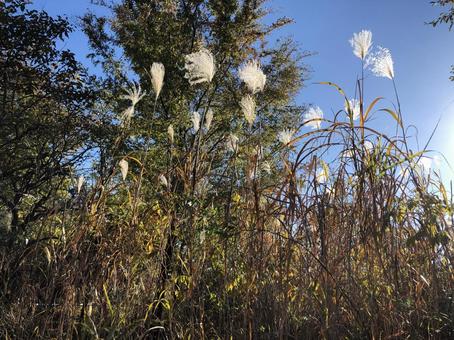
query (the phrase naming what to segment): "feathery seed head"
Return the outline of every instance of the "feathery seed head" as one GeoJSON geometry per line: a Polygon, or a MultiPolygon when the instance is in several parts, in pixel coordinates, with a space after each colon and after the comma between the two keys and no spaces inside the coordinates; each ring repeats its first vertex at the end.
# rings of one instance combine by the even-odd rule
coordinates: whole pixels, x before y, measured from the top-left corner
{"type": "Polygon", "coordinates": [[[323,118],[323,111],[317,106],[313,107],[310,107],[308,111],[303,116],[305,124],[312,128],[313,129],[320,129],[321,125],[321,121],[323,118]]]}
{"type": "Polygon", "coordinates": [[[355,99],[352,99],[347,102],[345,102],[345,111],[350,115],[349,107],[351,111],[353,120],[357,120],[360,116],[360,104],[359,100],[355,99]]]}
{"type": "Polygon", "coordinates": [[[135,109],[134,106],[130,106],[124,110],[121,115],[121,125],[124,126],[128,126],[134,114],[135,109]]]}
{"type": "Polygon", "coordinates": [[[166,187],[167,189],[168,185],[168,182],[166,178],[163,174],[160,174],[158,178],[158,179],[162,186],[166,187]]]}
{"type": "Polygon", "coordinates": [[[354,55],[363,60],[365,59],[368,54],[372,44],[372,34],[370,31],[366,30],[362,30],[362,31],[358,33],[354,33],[352,38],[350,41],[351,46],[353,47],[353,51],[354,55]]]}
{"type": "Polygon", "coordinates": [[[159,96],[163,86],[165,73],[165,68],[163,64],[157,62],[153,62],[150,71],[149,75],[150,73],[151,82],[155,95],[155,100],[157,100],[159,96]]]}
{"type": "Polygon", "coordinates": [[[200,115],[198,112],[194,111],[192,114],[191,121],[193,125],[193,131],[195,135],[198,131],[199,131],[200,127],[201,116],[200,115]]]}
{"type": "Polygon", "coordinates": [[[283,130],[278,133],[278,139],[283,145],[287,145],[291,142],[293,138],[294,132],[293,130],[287,129],[288,130],[283,130]]]}
{"type": "Polygon", "coordinates": [[[373,73],[378,77],[383,77],[391,79],[395,78],[394,77],[394,65],[393,61],[392,56],[389,49],[379,46],[378,51],[370,55],[367,60],[366,65],[370,67],[373,73]]]}
{"type": "Polygon", "coordinates": [[[211,52],[204,48],[199,51],[185,56],[185,68],[187,72],[185,76],[189,81],[191,85],[206,82],[211,82],[215,73],[215,62],[214,57],[211,52]]]}
{"type": "Polygon", "coordinates": [[[171,123],[168,127],[167,131],[169,138],[170,141],[173,145],[174,141],[174,129],[172,124],[171,123]]]}
{"type": "Polygon", "coordinates": [[[125,180],[128,173],[129,165],[127,161],[123,159],[119,162],[119,165],[123,180],[125,180]]]}
{"type": "Polygon", "coordinates": [[[205,120],[204,125],[205,130],[208,131],[210,129],[213,118],[213,111],[210,109],[209,109],[205,116],[205,120]]]}
{"type": "Polygon", "coordinates": [[[263,91],[266,81],[266,76],[261,69],[258,61],[254,60],[253,61],[249,61],[245,64],[239,69],[239,78],[245,83],[247,87],[253,94],[259,92],[263,91]]]}
{"type": "Polygon", "coordinates": [[[142,92],[142,90],[140,84],[138,86],[134,83],[133,83],[130,88],[125,89],[126,94],[121,96],[120,98],[123,99],[132,101],[131,102],[131,106],[135,107],[138,102],[145,96],[146,92],[142,92]]]}
{"type": "Polygon", "coordinates": [[[248,95],[246,95],[241,99],[240,104],[241,107],[246,120],[248,123],[251,128],[256,118],[256,114],[255,111],[256,105],[255,101],[252,96],[248,95]]]}
{"type": "Polygon", "coordinates": [[[77,182],[77,193],[80,193],[82,187],[85,180],[84,175],[83,177],[82,175],[78,177],[77,182]]]}
{"type": "Polygon", "coordinates": [[[140,84],[137,87],[135,83],[133,83],[130,88],[125,89],[126,94],[120,96],[121,99],[130,100],[131,102],[130,106],[122,112],[121,121],[122,119],[122,125],[129,125],[129,123],[134,114],[135,110],[135,107],[140,100],[146,95],[146,92],[142,92],[140,84]]]}

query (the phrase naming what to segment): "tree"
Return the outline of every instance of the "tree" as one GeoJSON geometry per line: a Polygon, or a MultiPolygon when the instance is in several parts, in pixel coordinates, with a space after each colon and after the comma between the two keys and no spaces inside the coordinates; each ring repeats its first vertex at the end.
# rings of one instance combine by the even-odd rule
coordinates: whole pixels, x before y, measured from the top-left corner
{"type": "Polygon", "coordinates": [[[6,228],[12,227],[15,231],[23,230],[30,224],[61,208],[57,193],[59,189],[68,188],[68,178],[74,177],[75,166],[81,163],[86,152],[91,120],[87,111],[94,97],[86,82],[88,78],[86,72],[68,50],[58,50],[56,46],[57,41],[65,39],[72,29],[67,20],[61,17],[51,18],[46,12],[27,9],[26,2],[13,0],[0,3],[0,76],[2,80],[0,84],[0,160],[0,206],[4,214],[12,216],[6,228]]]}
{"type": "Polygon", "coordinates": [[[434,27],[442,23],[447,24],[449,24],[449,28],[451,31],[453,24],[454,26],[454,1],[452,0],[439,0],[435,1],[430,1],[433,6],[437,5],[443,7],[447,6],[451,6],[451,8],[449,8],[447,12],[445,12],[441,13],[437,19],[433,20],[430,24],[432,24],[434,27]]]}
{"type": "MultiPolygon", "coordinates": [[[[437,0],[435,1],[431,1],[431,4],[435,6],[436,5],[444,7],[446,7],[450,6],[447,12],[444,12],[440,14],[438,18],[429,23],[434,26],[434,27],[439,25],[440,24],[448,24],[449,26],[449,30],[451,30],[454,24],[454,1],[452,0],[437,0]]],[[[454,74],[454,66],[452,66],[451,74],[454,74]]],[[[454,75],[450,77],[450,81],[454,81],[454,75]]]]}
{"type": "MultiPolygon", "coordinates": [[[[276,174],[266,176],[257,166],[266,160],[275,169],[285,166],[276,150],[279,142],[276,134],[283,129],[299,129],[305,107],[296,105],[294,99],[308,73],[302,61],[304,55],[290,38],[269,43],[270,33],[292,22],[287,18],[282,18],[268,25],[264,23],[264,1],[214,0],[163,0],[157,1],[125,0],[111,7],[114,16],[110,18],[86,15],[83,20],[84,30],[90,40],[93,60],[105,69],[104,98],[113,117],[120,117],[126,104],[116,100],[131,83],[128,79],[133,74],[142,88],[150,92],[138,104],[129,124],[118,129],[118,119],[111,122],[116,148],[101,147],[99,163],[99,178],[108,178],[120,158],[131,160],[130,170],[138,180],[132,180],[133,209],[130,215],[120,221],[111,219],[111,226],[105,228],[112,230],[115,224],[130,221],[128,229],[134,230],[142,224],[147,231],[159,227],[148,222],[159,207],[168,222],[157,243],[161,249],[156,286],[152,290],[153,301],[178,300],[170,288],[175,276],[181,276],[188,267],[190,277],[196,277],[200,235],[211,235],[224,247],[229,248],[239,234],[251,225],[256,230],[249,232],[253,239],[258,238],[264,222],[258,213],[276,181],[276,174]],[[266,85],[262,92],[254,94],[257,109],[255,121],[249,125],[243,116],[240,102],[249,91],[238,75],[238,70],[248,62],[258,62],[266,75],[266,85]],[[207,49],[214,56],[216,71],[211,81],[193,85],[187,79],[185,67],[187,56],[207,49]],[[156,101],[149,72],[153,62],[162,62],[165,67],[164,87],[156,101]],[[241,194],[248,200],[247,209],[257,211],[256,217],[244,221],[239,211],[233,213],[236,197],[241,194]],[[202,125],[210,111],[214,117],[210,129],[191,130],[191,113],[199,111],[202,125]],[[232,153],[225,149],[232,133],[239,138],[239,151],[232,153]],[[165,193],[156,185],[159,174],[165,177],[169,192],[165,193]],[[167,132],[170,124],[175,129],[174,138],[170,143],[167,132]],[[260,180],[254,180],[256,170],[261,173],[260,180]],[[125,71],[125,64],[130,65],[132,72],[125,71]],[[124,55],[118,56],[118,50],[124,51],[124,55]]],[[[238,253],[227,260],[230,266],[251,266],[260,251],[251,239],[248,254],[243,257],[238,253]]],[[[171,314],[165,315],[165,303],[159,303],[154,312],[154,322],[169,320],[171,314]]],[[[193,308],[194,301],[206,298],[207,290],[201,289],[190,298],[193,289],[189,288],[185,298],[193,308]]],[[[188,313],[188,324],[196,325],[195,314],[188,313]]],[[[103,192],[108,191],[107,180],[97,187],[103,192]]],[[[208,267],[219,269],[217,263],[210,263],[208,267]]]]}

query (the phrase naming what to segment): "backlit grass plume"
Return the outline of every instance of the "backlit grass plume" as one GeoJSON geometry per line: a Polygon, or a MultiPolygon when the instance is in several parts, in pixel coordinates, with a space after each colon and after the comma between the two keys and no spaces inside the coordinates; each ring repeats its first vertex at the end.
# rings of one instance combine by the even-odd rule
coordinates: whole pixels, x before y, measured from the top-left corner
{"type": "Polygon", "coordinates": [[[80,193],[81,190],[85,180],[84,175],[83,177],[82,175],[78,177],[77,182],[77,193],[80,193]]]}
{"type": "Polygon", "coordinates": [[[201,117],[199,113],[195,111],[192,113],[191,120],[191,121],[193,125],[193,132],[196,133],[199,131],[200,127],[201,117]]]}
{"type": "Polygon", "coordinates": [[[168,186],[168,182],[166,177],[162,174],[160,174],[158,178],[159,181],[161,185],[167,188],[168,186]]]}
{"type": "Polygon", "coordinates": [[[154,93],[155,93],[155,100],[157,100],[159,96],[162,89],[164,83],[165,69],[165,68],[163,64],[158,62],[154,62],[151,67],[149,73],[150,78],[154,93]]]}
{"type": "Polygon", "coordinates": [[[279,132],[277,138],[278,136],[278,140],[285,146],[289,144],[292,140],[293,139],[294,131],[289,129],[287,129],[279,132]]]}
{"type": "Polygon", "coordinates": [[[240,104],[244,116],[250,127],[252,127],[256,117],[256,105],[255,101],[253,97],[249,95],[246,95],[241,99],[240,104]]]}
{"type": "Polygon", "coordinates": [[[210,128],[212,123],[213,117],[213,110],[211,109],[209,109],[206,114],[205,117],[204,127],[207,132],[210,128]]]}
{"type": "Polygon", "coordinates": [[[389,49],[379,46],[378,51],[371,54],[367,60],[367,64],[375,75],[378,77],[385,77],[390,79],[394,79],[394,65],[391,53],[389,49]]]}
{"type": "Polygon", "coordinates": [[[174,141],[174,133],[175,135],[174,129],[172,124],[171,123],[168,127],[167,131],[169,139],[169,140],[173,145],[174,141]]]}
{"type": "Polygon", "coordinates": [[[128,162],[124,159],[120,160],[118,164],[119,164],[120,170],[123,180],[125,180],[127,176],[128,172],[129,166],[128,162]]]}
{"type": "Polygon", "coordinates": [[[353,51],[354,55],[363,60],[366,58],[372,45],[372,34],[370,31],[366,30],[362,30],[362,31],[358,33],[354,33],[352,38],[350,41],[351,46],[353,47],[353,51]]]}
{"type": "Polygon", "coordinates": [[[305,124],[313,129],[320,129],[321,125],[321,121],[323,118],[323,111],[317,106],[313,107],[310,107],[306,113],[303,115],[305,124]]]}
{"type": "Polygon", "coordinates": [[[210,51],[206,49],[202,49],[199,51],[185,56],[185,66],[186,72],[185,76],[189,81],[191,85],[197,84],[205,82],[211,82],[214,76],[216,70],[214,57],[210,51]]]}
{"type": "Polygon", "coordinates": [[[352,99],[345,102],[345,106],[344,108],[347,113],[350,114],[350,111],[352,115],[352,119],[355,120],[359,119],[360,115],[360,101],[356,99],[352,99]]]}
{"type": "Polygon", "coordinates": [[[141,86],[134,83],[133,83],[130,88],[125,89],[126,94],[120,96],[121,99],[129,100],[131,102],[127,109],[125,109],[122,113],[121,119],[122,121],[122,125],[129,125],[130,121],[131,120],[133,116],[135,111],[135,107],[137,104],[146,94],[145,92],[142,92],[141,86]]]}
{"type": "Polygon", "coordinates": [[[239,69],[239,77],[246,85],[249,90],[254,94],[263,91],[265,86],[266,80],[266,76],[261,69],[258,61],[254,60],[255,61],[249,61],[245,64],[239,69]]]}

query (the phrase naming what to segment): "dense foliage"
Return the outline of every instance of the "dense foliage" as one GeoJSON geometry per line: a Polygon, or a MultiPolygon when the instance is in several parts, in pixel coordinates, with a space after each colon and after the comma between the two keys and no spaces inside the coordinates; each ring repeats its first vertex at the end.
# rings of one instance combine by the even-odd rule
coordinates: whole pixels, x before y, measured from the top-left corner
{"type": "Polygon", "coordinates": [[[7,215],[14,233],[20,233],[31,223],[60,210],[64,197],[58,198],[58,190],[62,188],[67,180],[74,165],[80,162],[87,149],[85,143],[88,137],[90,120],[88,111],[94,94],[85,83],[86,75],[70,51],[58,51],[55,45],[57,40],[66,37],[71,30],[66,20],[61,18],[53,19],[45,13],[25,9],[23,2],[2,2],[0,6],[0,66],[1,72],[0,97],[0,200],[3,214],[7,215]]]}
{"type": "MultiPolygon", "coordinates": [[[[83,16],[82,27],[90,41],[92,61],[104,71],[98,78],[88,78],[71,53],[56,49],[56,42],[70,32],[67,20],[28,10],[18,1],[6,1],[1,7],[1,53],[2,101],[0,141],[0,175],[2,220],[0,234],[0,337],[5,338],[246,338],[253,339],[296,338],[448,338],[454,336],[453,209],[452,194],[428,165],[426,152],[410,149],[396,90],[396,107],[386,107],[380,97],[367,104],[363,98],[364,78],[358,79],[356,100],[351,100],[337,84],[325,83],[326,91],[337,91],[347,105],[325,118],[319,108],[296,105],[295,97],[307,77],[303,54],[292,40],[269,41],[270,34],[292,21],[284,18],[266,26],[264,0],[124,0],[111,7],[111,17],[83,16]],[[375,115],[387,115],[397,134],[389,137],[369,126],[375,115]]],[[[395,80],[390,52],[383,48],[371,60],[375,74],[395,80]]],[[[353,37],[354,53],[363,63],[371,45],[372,33],[363,31],[353,37]]]]}

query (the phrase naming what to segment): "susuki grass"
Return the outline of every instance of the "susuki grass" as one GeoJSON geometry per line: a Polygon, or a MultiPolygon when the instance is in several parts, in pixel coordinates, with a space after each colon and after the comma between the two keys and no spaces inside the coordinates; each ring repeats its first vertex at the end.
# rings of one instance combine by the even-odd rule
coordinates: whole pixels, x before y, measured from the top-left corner
{"type": "MultiPolygon", "coordinates": [[[[411,151],[400,107],[384,107],[379,97],[371,102],[363,101],[364,77],[357,80],[357,97],[346,94],[338,85],[323,82],[320,91],[337,91],[346,105],[331,115],[314,106],[302,113],[300,123],[274,132],[275,141],[262,145],[260,135],[267,127],[261,118],[260,97],[270,82],[257,59],[248,59],[236,70],[226,72],[217,66],[218,57],[206,45],[183,56],[187,86],[195,87],[203,93],[198,103],[180,114],[185,123],[165,123],[159,132],[167,142],[164,155],[151,143],[144,149],[126,149],[119,147],[129,138],[126,131],[135,120],[142,100],[151,97],[155,113],[166,88],[171,86],[164,60],[156,60],[149,65],[150,88],[137,84],[130,85],[116,100],[125,106],[118,117],[121,127],[114,141],[112,162],[106,177],[98,178],[95,170],[77,179],[77,202],[54,214],[49,214],[11,246],[0,249],[1,296],[0,305],[0,334],[2,338],[133,338],[249,339],[364,338],[449,338],[454,336],[453,217],[452,188],[446,188],[433,169],[422,165],[431,155],[423,150],[411,151]],[[216,105],[217,77],[238,77],[243,94],[237,99],[237,128],[223,131],[221,125],[222,112],[216,105]],[[396,135],[386,135],[369,123],[374,115],[387,115],[389,123],[398,126],[396,135]]],[[[372,71],[393,81],[395,76],[392,58],[388,50],[371,51],[371,32],[362,31],[351,40],[361,73],[372,71]]]]}

